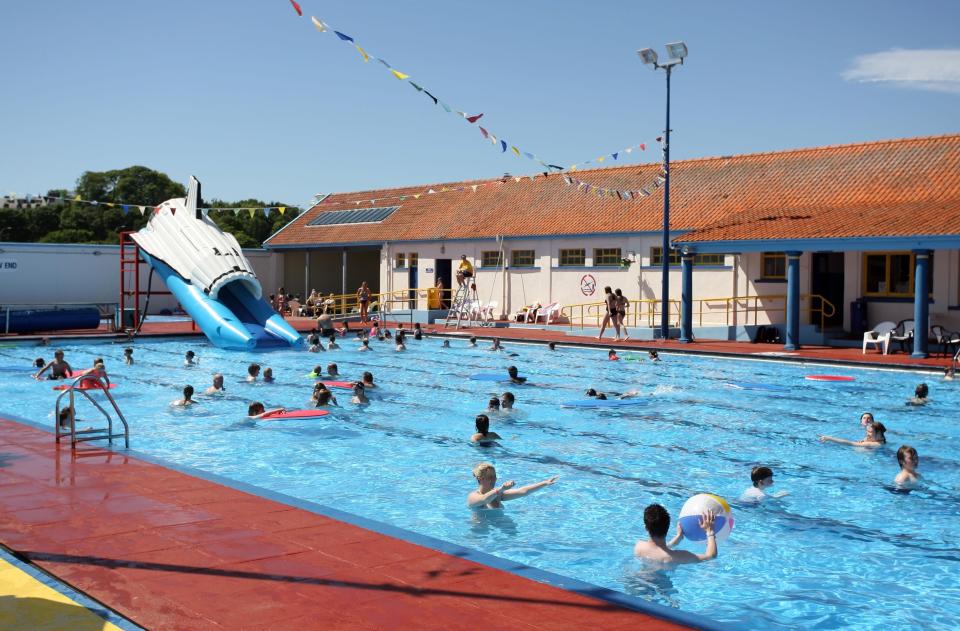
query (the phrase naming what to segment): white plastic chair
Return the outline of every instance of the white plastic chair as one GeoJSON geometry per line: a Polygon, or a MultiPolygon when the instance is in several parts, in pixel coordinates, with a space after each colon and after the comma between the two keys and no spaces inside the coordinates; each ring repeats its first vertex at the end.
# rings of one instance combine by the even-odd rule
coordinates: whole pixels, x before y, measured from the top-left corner
{"type": "Polygon", "coordinates": [[[892,332],[897,327],[896,323],[889,321],[883,321],[878,324],[871,330],[864,333],[863,342],[862,353],[865,354],[868,345],[872,345],[878,350],[882,350],[882,354],[886,355],[889,351],[889,346],[892,332]]]}
{"type": "Polygon", "coordinates": [[[481,308],[479,313],[480,319],[484,320],[488,322],[492,322],[496,319],[495,312],[499,302],[495,301],[490,301],[487,306],[481,308]]]}
{"type": "Polygon", "coordinates": [[[544,318],[544,323],[550,325],[551,321],[556,322],[560,317],[562,306],[559,302],[555,302],[543,308],[542,308],[538,316],[544,318]]]}

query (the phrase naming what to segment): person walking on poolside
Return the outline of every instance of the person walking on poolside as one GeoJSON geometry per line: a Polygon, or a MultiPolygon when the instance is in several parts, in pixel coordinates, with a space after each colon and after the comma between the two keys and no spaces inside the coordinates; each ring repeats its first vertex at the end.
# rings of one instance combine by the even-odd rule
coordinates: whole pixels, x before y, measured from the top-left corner
{"type": "Polygon", "coordinates": [[[605,307],[606,311],[601,326],[598,339],[602,339],[604,333],[608,325],[612,323],[616,332],[615,340],[619,341],[620,337],[619,324],[616,317],[617,309],[617,300],[615,295],[609,286],[604,287],[605,297],[605,307]]]}
{"type": "Polygon", "coordinates": [[[54,359],[41,368],[34,376],[35,379],[41,379],[44,372],[50,369],[50,374],[49,379],[54,380],[64,379],[68,378],[72,370],[71,366],[64,358],[64,351],[57,349],[54,354],[54,359]]]}
{"type": "Polygon", "coordinates": [[[901,470],[895,478],[894,483],[899,486],[904,487],[910,487],[919,483],[922,477],[917,470],[919,463],[919,458],[918,453],[915,448],[907,445],[902,445],[897,452],[897,459],[900,466],[901,470]]]}
{"type": "Polygon", "coordinates": [[[497,475],[494,465],[488,462],[484,462],[475,466],[472,472],[478,483],[478,488],[468,494],[467,501],[468,506],[473,509],[488,508],[502,508],[502,502],[511,500],[526,496],[540,489],[555,483],[559,476],[553,476],[543,481],[517,488],[513,480],[509,480],[496,487],[497,475]]]}
{"type": "Polygon", "coordinates": [[[616,313],[617,323],[624,340],[630,339],[625,324],[625,318],[626,312],[629,307],[629,301],[622,293],[621,289],[617,288],[614,293],[616,297],[616,313]]]}
{"type": "Polygon", "coordinates": [[[474,277],[474,267],[470,261],[468,261],[465,254],[459,258],[461,259],[456,273],[457,285],[462,287],[465,283],[465,279],[468,279],[474,277]]]}
{"type": "Polygon", "coordinates": [[[222,373],[217,373],[213,375],[212,381],[212,385],[204,391],[204,394],[208,395],[217,393],[221,393],[225,391],[224,386],[224,377],[222,373]]]}
{"type": "Polygon", "coordinates": [[[365,324],[367,321],[369,303],[371,292],[366,281],[363,281],[360,287],[357,291],[357,299],[359,303],[360,313],[360,320],[361,324],[365,324]]]}
{"type": "Polygon", "coordinates": [[[670,523],[669,513],[660,504],[651,504],[644,510],[644,524],[649,536],[649,540],[640,540],[635,544],[634,551],[635,556],[647,560],[667,564],[683,564],[698,563],[716,558],[718,552],[714,528],[716,515],[711,511],[703,512],[698,523],[706,535],[707,546],[705,552],[700,554],[684,550],[673,549],[684,537],[681,525],[678,521],[676,534],[670,542],[666,541],[670,523]]]}

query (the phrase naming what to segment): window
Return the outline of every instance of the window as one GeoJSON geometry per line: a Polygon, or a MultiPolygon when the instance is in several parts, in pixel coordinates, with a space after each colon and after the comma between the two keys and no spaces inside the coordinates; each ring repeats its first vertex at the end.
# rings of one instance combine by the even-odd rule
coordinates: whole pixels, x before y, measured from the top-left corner
{"type": "Polygon", "coordinates": [[[408,266],[411,268],[416,268],[418,265],[418,253],[410,252],[408,260],[408,266]]]}
{"type": "Polygon", "coordinates": [[[503,260],[500,251],[481,251],[481,267],[501,267],[503,260]]]}
{"type": "MultiPolygon", "coordinates": [[[[694,254],[694,265],[715,265],[720,266],[725,265],[725,254],[694,254]]],[[[661,253],[662,247],[652,247],[650,250],[650,265],[659,267],[662,263],[661,253]]],[[[676,266],[681,264],[681,254],[676,250],[670,250],[669,265],[676,266]]]]}
{"type": "MultiPolygon", "coordinates": [[[[915,256],[907,252],[895,252],[893,253],[876,253],[864,254],[864,295],[871,296],[904,297],[914,297],[914,284],[915,256]]],[[[927,271],[927,281],[932,293],[933,281],[933,257],[931,253],[927,271]]]]}
{"type": "Polygon", "coordinates": [[[511,265],[514,267],[533,267],[535,264],[535,250],[513,250],[511,253],[511,265]]]}
{"type": "Polygon", "coordinates": [[[777,253],[768,253],[766,252],[761,254],[761,279],[786,279],[786,258],[785,254],[781,252],[777,253]]]}
{"type": "Polygon", "coordinates": [[[621,266],[622,258],[621,248],[594,248],[593,265],[595,266],[621,266]]]}
{"type": "Polygon", "coordinates": [[[406,267],[406,257],[405,253],[397,253],[395,256],[395,268],[400,269],[406,267]]]}
{"type": "Polygon", "coordinates": [[[585,255],[586,251],[583,247],[578,249],[561,249],[559,253],[559,266],[585,266],[585,255]]]}

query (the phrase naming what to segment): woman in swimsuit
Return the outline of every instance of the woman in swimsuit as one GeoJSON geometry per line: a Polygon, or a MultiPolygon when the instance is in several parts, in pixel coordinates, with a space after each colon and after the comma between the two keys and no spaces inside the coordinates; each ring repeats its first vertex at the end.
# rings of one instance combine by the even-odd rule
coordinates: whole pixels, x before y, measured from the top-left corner
{"type": "Polygon", "coordinates": [[[623,340],[630,339],[624,322],[626,310],[629,306],[629,301],[624,297],[620,288],[615,289],[616,303],[616,318],[623,335],[623,340]]]}
{"type": "Polygon", "coordinates": [[[361,323],[366,323],[367,321],[368,306],[371,292],[366,281],[363,281],[357,292],[357,296],[360,308],[360,313],[361,323]]]}
{"type": "Polygon", "coordinates": [[[616,332],[615,340],[619,342],[620,336],[619,323],[616,316],[617,310],[617,298],[609,286],[604,287],[606,312],[602,323],[598,339],[601,339],[608,325],[612,323],[616,332]]]}

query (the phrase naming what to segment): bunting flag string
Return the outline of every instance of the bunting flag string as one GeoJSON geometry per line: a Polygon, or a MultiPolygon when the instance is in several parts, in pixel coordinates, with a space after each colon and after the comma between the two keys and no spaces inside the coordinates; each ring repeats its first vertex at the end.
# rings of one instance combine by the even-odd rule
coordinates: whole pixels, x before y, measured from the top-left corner
{"type": "MultiPolygon", "coordinates": [[[[333,29],[315,16],[311,16],[311,22],[320,33],[331,31],[342,41],[354,47],[360,54],[365,64],[372,59],[380,62],[397,79],[409,83],[417,92],[421,92],[433,101],[434,105],[441,107],[445,112],[454,113],[470,124],[476,124],[485,113],[470,115],[464,111],[453,108],[433,93],[411,79],[411,75],[395,69],[384,59],[371,55],[351,36],[339,30],[333,29]]],[[[608,157],[617,162],[625,155],[630,155],[636,150],[645,151],[647,145],[643,143],[604,154],[592,159],[575,163],[566,167],[545,160],[535,153],[522,150],[519,146],[509,143],[483,127],[478,125],[482,137],[491,142],[491,145],[502,153],[507,153],[508,148],[518,158],[522,157],[538,163],[545,169],[559,173],[576,170],[595,163],[603,164],[608,157]]],[[[301,7],[291,0],[298,15],[302,16],[301,7]]]]}
{"type": "MultiPolygon", "coordinates": [[[[43,199],[50,203],[64,203],[68,202],[93,206],[102,206],[110,208],[119,207],[123,215],[127,215],[133,208],[138,211],[143,217],[149,209],[157,213],[160,207],[149,204],[133,204],[110,202],[104,202],[96,200],[86,200],[77,195],[71,198],[64,196],[37,196],[38,199],[43,199]]],[[[232,212],[236,214],[246,211],[252,219],[256,212],[262,212],[268,219],[272,213],[276,212],[283,216],[287,210],[292,209],[301,211],[301,207],[289,206],[269,206],[267,207],[204,207],[199,209],[205,216],[212,212],[232,212]]]]}

